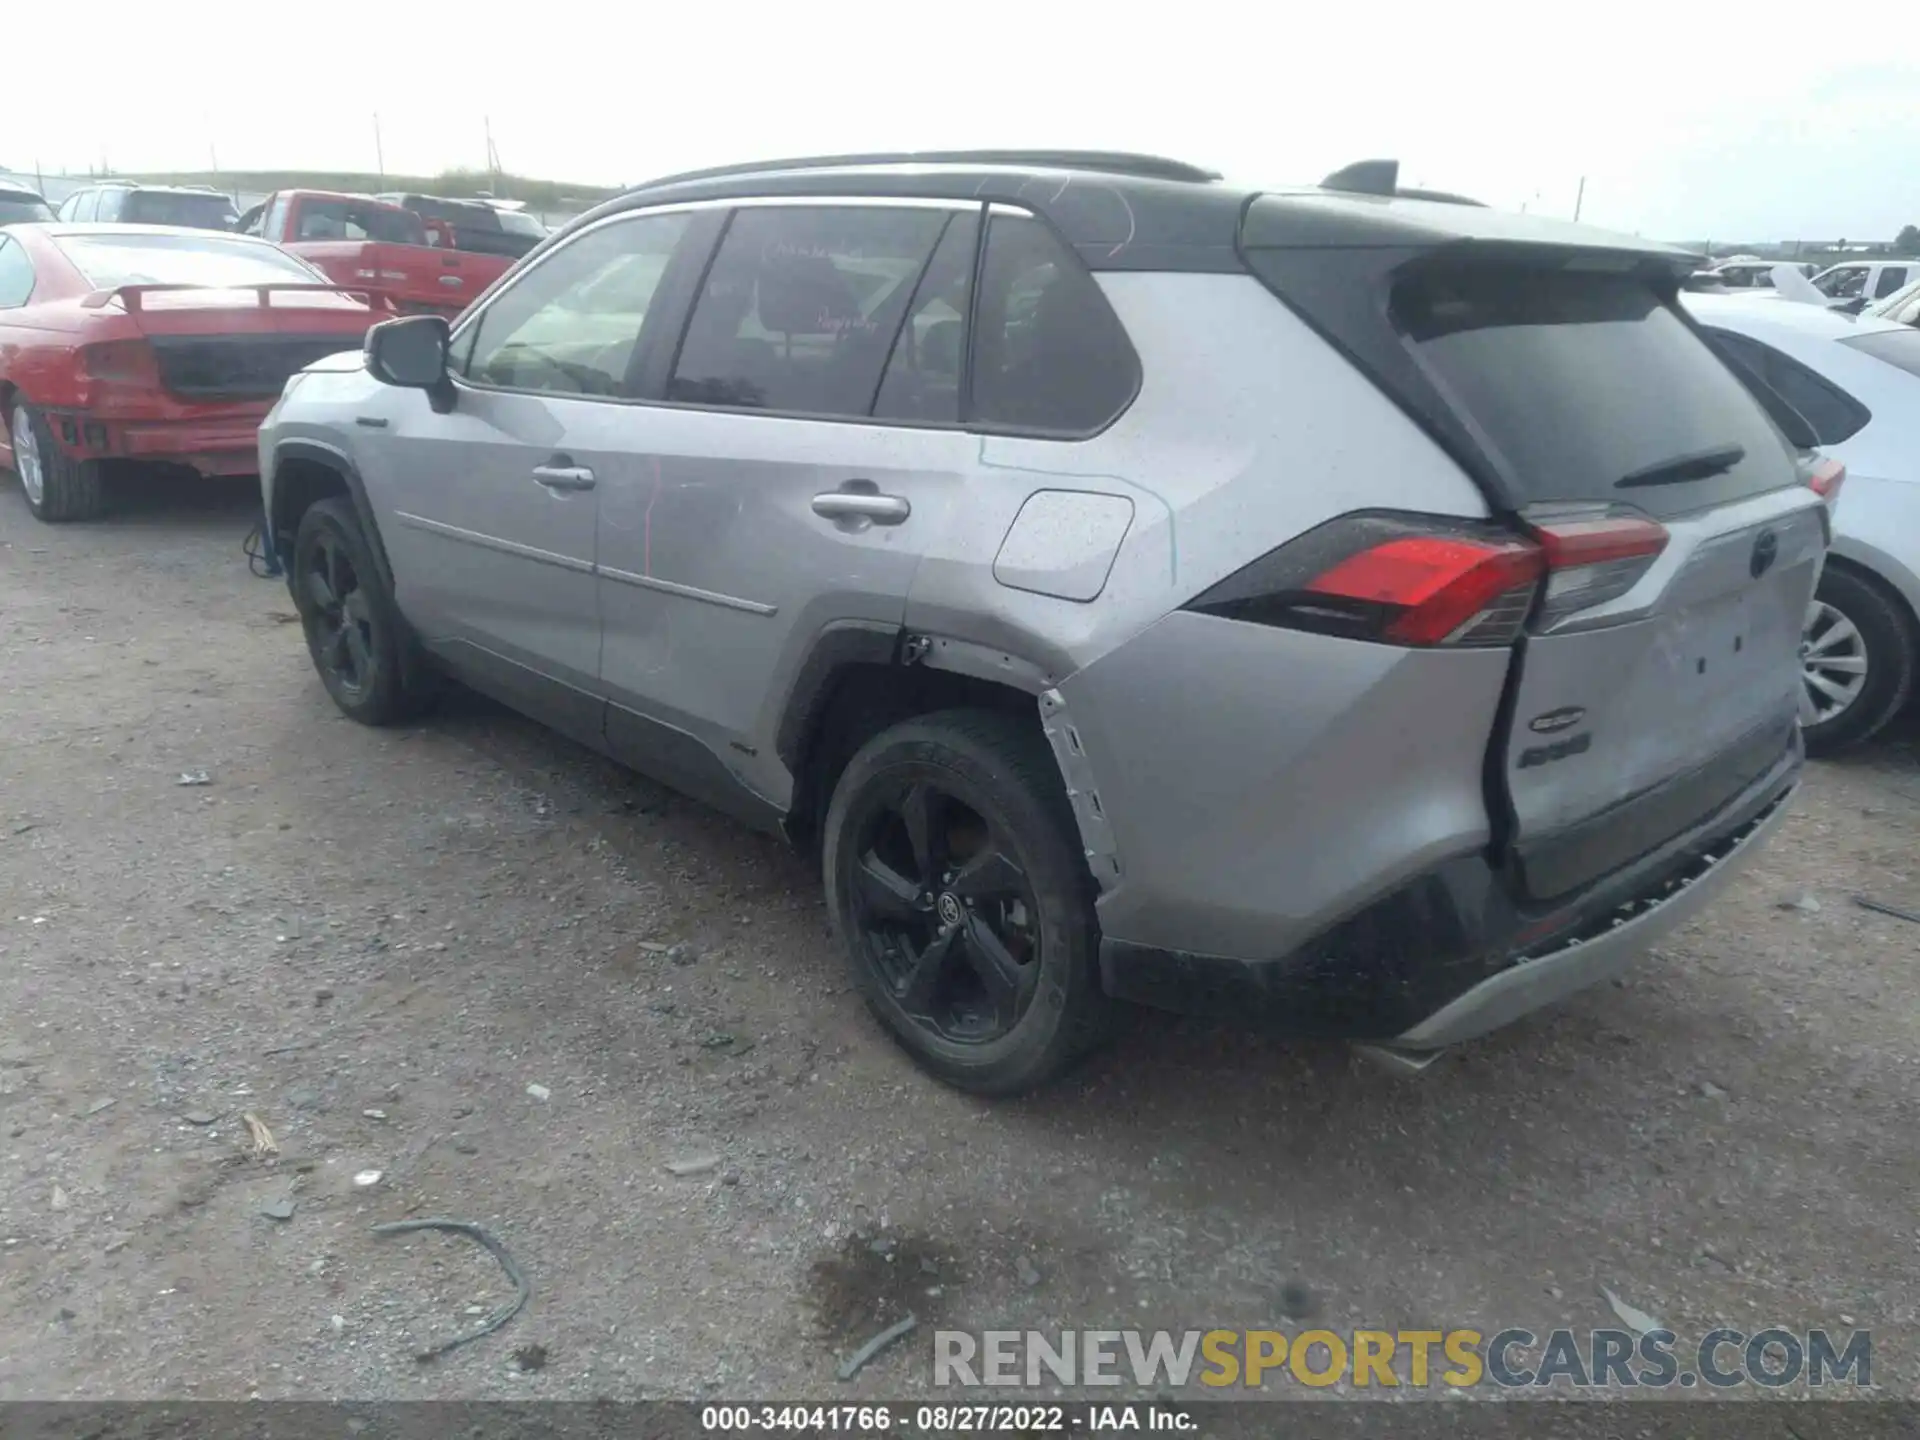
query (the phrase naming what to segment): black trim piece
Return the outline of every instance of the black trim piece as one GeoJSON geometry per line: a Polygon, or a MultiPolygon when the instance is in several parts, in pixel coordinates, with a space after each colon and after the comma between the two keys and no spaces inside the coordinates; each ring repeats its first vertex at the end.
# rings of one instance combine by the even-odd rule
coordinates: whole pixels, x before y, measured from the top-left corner
{"type": "Polygon", "coordinates": [[[1403,1034],[1473,987],[1516,964],[1582,942],[1665,900],[1788,799],[1797,782],[1803,761],[1797,744],[1738,799],[1663,847],[1566,900],[1546,905],[1518,902],[1483,855],[1459,856],[1438,865],[1290,953],[1258,961],[1147,947],[1105,937],[1099,950],[1103,988],[1114,997],[1176,1012],[1254,1021],[1289,1035],[1387,1041],[1403,1034]]]}
{"type": "Polygon", "coordinates": [[[818,635],[788,690],[776,731],[775,752],[790,773],[799,774],[815,725],[831,697],[833,682],[841,670],[857,665],[892,666],[898,659],[902,629],[873,622],[848,621],[829,626],[818,635]]]}
{"type": "Polygon", "coordinates": [[[446,638],[423,644],[458,679],[512,709],[591,749],[607,754],[605,723],[607,701],[462,638],[446,638]]]}
{"type": "Polygon", "coordinates": [[[730,218],[731,211],[694,211],[648,308],[626,378],[627,399],[644,403],[663,401],[694,308],[730,218]]]}
{"type": "Polygon", "coordinates": [[[1518,841],[1513,850],[1517,878],[1525,893],[1538,899],[1554,900],[1656,848],[1703,816],[1713,815],[1779,763],[1784,752],[1798,752],[1798,726],[1791,716],[1781,721],[1759,726],[1708,762],[1621,801],[1598,814],[1552,834],[1518,841]]]}
{"type": "MultiPolygon", "coordinates": [[[[913,319],[920,292],[942,245],[958,219],[958,214],[949,214],[944,220],[915,277],[904,306],[886,348],[885,356],[875,380],[864,415],[870,419],[877,409],[880,396],[897,355],[900,339],[913,319]]],[[[965,373],[963,361],[962,378],[963,386],[965,373]]],[[[977,268],[977,244],[974,264],[977,268]]]]}
{"type": "Polygon", "coordinates": [[[611,757],[758,830],[783,837],[780,809],[750,789],[712,749],[690,734],[612,702],[606,702],[604,748],[611,757]]]}
{"type": "MultiPolygon", "coordinates": [[[[721,212],[720,224],[694,277],[690,296],[679,318],[679,325],[666,360],[660,391],[661,403],[699,409],[718,408],[671,400],[671,386],[695,312],[738,210],[734,209],[721,212]]],[[[738,413],[753,413],[746,407],[736,407],[738,413]]]]}

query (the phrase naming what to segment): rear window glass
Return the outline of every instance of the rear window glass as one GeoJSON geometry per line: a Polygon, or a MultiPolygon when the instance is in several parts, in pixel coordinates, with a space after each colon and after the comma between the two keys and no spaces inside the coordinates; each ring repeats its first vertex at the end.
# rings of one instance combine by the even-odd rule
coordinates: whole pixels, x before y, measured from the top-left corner
{"type": "Polygon", "coordinates": [[[1395,288],[1393,316],[1437,387],[1469,424],[1517,494],[1529,502],[1603,501],[1629,503],[1657,516],[1687,513],[1795,483],[1790,454],[1758,403],[1697,334],[1642,281],[1627,275],[1508,266],[1435,268],[1395,288]]]}
{"type": "Polygon", "coordinates": [[[52,220],[55,212],[39,197],[16,193],[0,192],[0,225],[11,223],[52,220]]]}
{"type": "Polygon", "coordinates": [[[1840,342],[1870,355],[1920,378],[1920,330],[1888,331],[1848,337],[1840,342]]]}
{"type": "Polygon", "coordinates": [[[238,216],[231,202],[224,195],[137,191],[126,196],[119,218],[124,222],[215,229],[229,229],[238,216]]]}
{"type": "Polygon", "coordinates": [[[244,239],[194,235],[116,234],[61,234],[56,243],[96,290],[131,284],[173,284],[211,286],[325,282],[317,272],[271,245],[244,239]]]}

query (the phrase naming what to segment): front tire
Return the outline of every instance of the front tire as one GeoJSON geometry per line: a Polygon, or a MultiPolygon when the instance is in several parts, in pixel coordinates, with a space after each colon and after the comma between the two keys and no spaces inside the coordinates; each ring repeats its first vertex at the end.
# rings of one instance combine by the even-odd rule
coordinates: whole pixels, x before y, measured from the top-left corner
{"type": "Polygon", "coordinates": [[[1809,754],[1827,755],[1869,739],[1891,721],[1910,697],[1914,681],[1916,643],[1913,626],[1897,601],[1873,581],[1850,569],[1828,563],[1807,616],[1801,649],[1803,672],[1802,731],[1809,754]]]}
{"type": "Polygon", "coordinates": [[[851,963],[856,986],[876,1016],[922,1067],[956,1088],[993,1097],[1021,1093],[1055,1078],[1105,1037],[1113,1005],[1099,987],[1092,887],[1055,763],[1037,731],[1009,716],[983,711],[947,711],[896,724],[861,747],[839,778],[824,826],[823,867],[830,919],[851,963]]]}
{"type": "Polygon", "coordinates": [[[394,724],[416,716],[429,699],[425,678],[413,652],[411,635],[381,581],[379,571],[352,505],[345,498],[332,497],[316,502],[303,514],[296,535],[290,586],[314,666],[338,708],[350,718],[372,727],[394,724]]]}
{"type": "Polygon", "coordinates": [[[38,410],[23,401],[16,401],[8,418],[15,468],[33,516],[45,523],[94,520],[104,514],[106,498],[102,462],[72,458],[58,447],[48,422],[38,410]]]}

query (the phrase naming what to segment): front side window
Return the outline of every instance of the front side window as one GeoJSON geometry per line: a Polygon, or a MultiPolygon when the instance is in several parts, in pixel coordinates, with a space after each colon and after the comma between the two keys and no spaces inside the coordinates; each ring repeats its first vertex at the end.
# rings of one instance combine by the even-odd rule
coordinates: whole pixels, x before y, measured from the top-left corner
{"type": "Polygon", "coordinates": [[[96,204],[91,218],[101,222],[114,222],[122,219],[125,206],[126,192],[115,190],[105,190],[98,193],[96,204]]]}
{"type": "Polygon", "coordinates": [[[35,277],[31,261],[20,244],[0,234],[0,309],[16,308],[26,303],[32,293],[35,277]]]}
{"type": "Polygon", "coordinates": [[[639,215],[588,231],[548,256],[502,293],[475,319],[475,334],[463,335],[456,350],[467,350],[464,376],[479,385],[594,397],[617,397],[627,394],[628,375],[645,318],[660,280],[689,221],[685,214],[639,215]]]}
{"type": "Polygon", "coordinates": [[[1868,271],[1865,266],[1849,266],[1831,270],[1814,280],[1815,287],[1830,298],[1843,299],[1859,296],[1864,292],[1868,271]]]}
{"type": "Polygon", "coordinates": [[[769,206],[735,212],[693,308],[668,390],[669,400],[805,414],[868,417],[916,283],[949,218],[939,209],[769,206]]]}
{"type": "Polygon", "coordinates": [[[1104,427],[1130,403],[1139,383],[1139,363],[1123,327],[1093,277],[1047,227],[1030,217],[996,214],[989,222],[978,298],[970,422],[985,427],[1045,435],[1083,435],[1104,427]]]}

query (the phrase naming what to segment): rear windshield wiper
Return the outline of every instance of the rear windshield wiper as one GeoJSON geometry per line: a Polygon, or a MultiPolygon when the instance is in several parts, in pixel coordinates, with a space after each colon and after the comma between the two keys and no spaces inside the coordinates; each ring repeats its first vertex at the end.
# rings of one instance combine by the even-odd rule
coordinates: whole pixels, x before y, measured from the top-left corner
{"type": "Polygon", "coordinates": [[[1615,482],[1617,488],[1635,488],[1657,486],[1710,478],[1730,470],[1745,458],[1746,452],[1742,445],[1735,443],[1677,456],[1634,471],[1615,482]]]}

